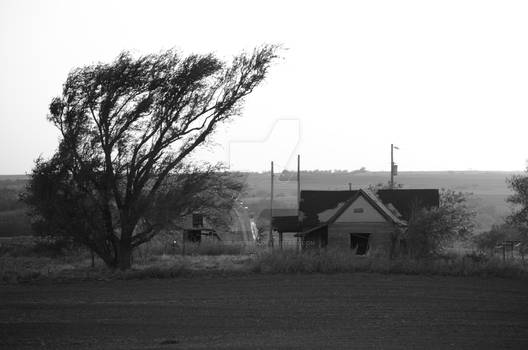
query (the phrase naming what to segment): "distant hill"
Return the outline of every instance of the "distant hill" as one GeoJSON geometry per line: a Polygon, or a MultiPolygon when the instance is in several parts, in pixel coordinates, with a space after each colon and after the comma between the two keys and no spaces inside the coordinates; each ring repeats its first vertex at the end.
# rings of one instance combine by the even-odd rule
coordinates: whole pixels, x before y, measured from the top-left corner
{"type": "MultiPolygon", "coordinates": [[[[479,215],[477,220],[481,230],[489,229],[491,225],[501,220],[510,210],[505,200],[511,193],[506,184],[506,179],[519,172],[479,171],[437,171],[433,172],[400,172],[395,178],[396,183],[400,184],[405,188],[443,188],[472,193],[473,194],[472,203],[477,207],[479,215]]],[[[312,190],[345,190],[349,188],[349,184],[353,189],[364,188],[381,183],[387,184],[390,176],[390,172],[375,172],[363,171],[359,172],[305,171],[301,173],[301,189],[312,190]]],[[[257,215],[263,209],[269,207],[270,173],[245,173],[248,189],[246,199],[248,206],[257,215]]],[[[274,183],[274,194],[276,202],[275,206],[289,208],[296,207],[296,176],[289,176],[287,181],[281,181],[277,179],[274,183]]]]}
{"type": "Polygon", "coordinates": [[[25,180],[29,179],[29,176],[27,175],[0,175],[0,182],[6,180],[25,180]]]}
{"type": "MultiPolygon", "coordinates": [[[[437,171],[433,172],[400,172],[394,179],[405,188],[444,188],[473,193],[473,202],[479,212],[478,221],[481,230],[489,229],[493,223],[500,221],[502,217],[509,213],[509,207],[505,200],[511,193],[506,184],[506,179],[519,172],[479,171],[437,171]]],[[[349,188],[349,184],[354,189],[363,188],[380,183],[387,183],[390,175],[388,172],[371,172],[360,168],[360,171],[305,171],[301,172],[301,188],[309,190],[344,190],[349,188]]],[[[4,208],[0,212],[0,235],[11,235],[28,234],[29,225],[22,207],[13,193],[22,191],[30,176],[26,175],[0,175],[0,208],[4,208]]],[[[247,191],[243,199],[254,215],[258,216],[261,211],[269,207],[270,173],[243,173],[247,186],[247,191]]],[[[277,175],[274,182],[275,190],[275,207],[290,208],[296,208],[296,194],[297,188],[296,173],[290,172],[283,176],[277,175]]]]}

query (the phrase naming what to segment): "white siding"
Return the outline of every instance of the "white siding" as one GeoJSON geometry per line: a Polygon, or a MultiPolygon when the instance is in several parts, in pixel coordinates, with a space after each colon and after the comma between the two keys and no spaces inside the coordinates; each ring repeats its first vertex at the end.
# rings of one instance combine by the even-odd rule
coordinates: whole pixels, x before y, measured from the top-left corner
{"type": "Polygon", "coordinates": [[[362,196],[360,196],[337,218],[336,223],[357,222],[374,222],[378,223],[388,221],[362,196]],[[355,209],[362,209],[362,212],[354,212],[355,209]]]}

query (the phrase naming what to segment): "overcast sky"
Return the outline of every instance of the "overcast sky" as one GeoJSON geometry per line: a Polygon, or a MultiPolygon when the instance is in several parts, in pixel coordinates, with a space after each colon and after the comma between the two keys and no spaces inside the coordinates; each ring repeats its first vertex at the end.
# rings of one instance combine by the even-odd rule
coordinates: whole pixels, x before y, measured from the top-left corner
{"type": "Polygon", "coordinates": [[[29,172],[37,155],[49,157],[57,147],[58,133],[46,119],[47,107],[52,97],[57,95],[71,68],[101,61],[111,61],[124,49],[140,55],[174,47],[186,53],[212,51],[227,59],[243,50],[265,43],[280,43],[284,45],[283,59],[274,66],[267,81],[248,98],[243,116],[231,122],[215,135],[214,143],[194,158],[227,162],[237,170],[264,170],[272,159],[281,167],[294,168],[295,154],[301,153],[303,168],[389,170],[391,142],[401,147],[394,155],[400,170],[520,170],[525,168],[528,153],[528,1],[512,1],[305,1],[46,1],[0,0],[0,174],[17,174],[29,172]]]}

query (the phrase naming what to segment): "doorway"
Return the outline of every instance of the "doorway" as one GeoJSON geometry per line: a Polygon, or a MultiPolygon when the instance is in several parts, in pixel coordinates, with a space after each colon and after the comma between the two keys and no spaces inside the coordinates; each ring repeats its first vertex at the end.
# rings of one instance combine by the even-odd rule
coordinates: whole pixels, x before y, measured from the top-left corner
{"type": "Polygon", "coordinates": [[[350,236],[350,249],[355,250],[357,255],[365,255],[369,248],[369,235],[371,234],[365,233],[351,233],[350,236]]]}

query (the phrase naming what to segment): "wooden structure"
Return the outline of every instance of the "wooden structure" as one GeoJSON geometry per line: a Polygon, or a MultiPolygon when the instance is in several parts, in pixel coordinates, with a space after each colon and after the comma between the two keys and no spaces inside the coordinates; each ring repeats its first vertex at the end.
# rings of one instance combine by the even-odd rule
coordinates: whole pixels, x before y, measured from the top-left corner
{"type": "Polygon", "coordinates": [[[370,250],[383,251],[388,252],[403,243],[404,235],[408,220],[413,210],[418,208],[439,206],[439,195],[438,190],[409,190],[405,189],[387,190],[380,190],[377,195],[370,191],[361,189],[356,191],[301,191],[300,224],[304,230],[296,235],[301,238],[303,248],[337,248],[354,249],[359,256],[365,254],[370,250]]]}
{"type": "Polygon", "coordinates": [[[298,209],[275,208],[271,211],[266,208],[260,214],[257,220],[260,227],[271,228],[273,232],[278,232],[278,239],[279,247],[282,247],[285,233],[299,233],[298,209]],[[270,226],[269,220],[270,216],[272,218],[272,222],[270,226]]]}
{"type": "Polygon", "coordinates": [[[197,243],[201,242],[203,238],[208,238],[214,240],[220,240],[220,237],[209,223],[207,219],[203,215],[199,213],[194,213],[185,217],[182,224],[183,234],[183,241],[197,243]]]}

